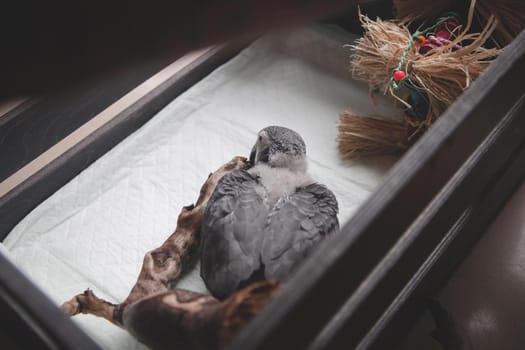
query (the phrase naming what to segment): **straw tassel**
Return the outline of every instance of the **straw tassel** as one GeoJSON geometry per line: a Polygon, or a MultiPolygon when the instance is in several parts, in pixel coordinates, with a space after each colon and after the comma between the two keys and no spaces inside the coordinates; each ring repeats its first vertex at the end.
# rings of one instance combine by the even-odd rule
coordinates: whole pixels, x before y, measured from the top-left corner
{"type": "MultiPolygon", "coordinates": [[[[433,40],[437,40],[434,32],[440,30],[439,24],[443,23],[447,29],[450,17],[441,17],[431,26],[411,34],[406,21],[392,21],[372,20],[365,15],[359,14],[365,34],[352,45],[351,68],[354,79],[373,83],[370,92],[392,96],[406,110],[407,118],[403,121],[361,117],[346,111],[341,116],[339,127],[339,150],[342,158],[355,158],[364,156],[397,153],[407,149],[484,71],[503,49],[496,48],[487,48],[483,46],[498,27],[497,16],[490,15],[486,20],[484,29],[479,33],[468,33],[474,18],[476,1],[472,0],[466,24],[453,30],[443,43],[422,49],[426,42],[426,35],[433,40]]],[[[441,8],[439,0],[430,10],[441,11],[450,4],[444,0],[445,7],[441,8]]],[[[396,1],[397,12],[411,1],[396,1]]],[[[512,18],[521,18],[520,14],[512,18]]],[[[480,1],[485,4],[490,1],[480,1]]]]}
{"type": "Polygon", "coordinates": [[[394,154],[403,152],[408,147],[407,128],[406,124],[401,121],[391,119],[375,117],[363,117],[347,111],[342,113],[340,117],[338,140],[338,145],[340,154],[343,158],[352,159],[376,155],[394,154]]]}
{"type": "Polygon", "coordinates": [[[494,17],[490,18],[484,30],[480,33],[467,33],[470,21],[461,33],[448,45],[432,49],[428,54],[424,55],[419,54],[416,45],[410,46],[410,50],[405,51],[412,39],[412,35],[404,23],[378,20],[374,21],[361,14],[362,24],[365,30],[364,36],[356,41],[356,45],[351,46],[353,50],[351,60],[352,74],[355,79],[369,82],[374,81],[379,87],[379,91],[394,97],[402,104],[406,104],[391,85],[392,73],[398,70],[398,65],[404,57],[404,63],[402,68],[410,73],[408,80],[413,87],[426,93],[429,99],[428,119],[435,119],[444,112],[473,81],[480,76],[492,61],[501,51],[496,48],[487,49],[482,46],[492,33],[497,23],[494,17]],[[456,50],[457,45],[464,41],[472,42],[456,50]]]}

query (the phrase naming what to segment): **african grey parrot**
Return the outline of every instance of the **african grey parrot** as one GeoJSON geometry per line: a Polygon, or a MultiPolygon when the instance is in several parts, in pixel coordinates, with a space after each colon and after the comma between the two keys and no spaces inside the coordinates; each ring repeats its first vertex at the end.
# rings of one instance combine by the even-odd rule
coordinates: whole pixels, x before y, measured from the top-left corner
{"type": "Polygon", "coordinates": [[[201,232],[201,275],[206,285],[213,295],[219,298],[225,298],[237,290],[257,280],[266,279],[285,280],[305,258],[323,237],[338,230],[338,205],[334,194],[325,186],[314,182],[307,173],[306,150],[305,143],[299,134],[290,129],[277,126],[269,126],[260,131],[256,143],[251,151],[250,160],[254,166],[248,170],[235,171],[227,174],[219,181],[204,214],[201,232]]]}

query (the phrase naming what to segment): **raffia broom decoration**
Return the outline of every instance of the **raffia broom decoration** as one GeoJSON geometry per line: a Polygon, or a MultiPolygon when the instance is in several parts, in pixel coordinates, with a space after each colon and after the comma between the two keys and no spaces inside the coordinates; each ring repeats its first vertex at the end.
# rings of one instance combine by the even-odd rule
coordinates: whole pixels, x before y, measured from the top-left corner
{"type": "MultiPolygon", "coordinates": [[[[510,9],[512,1],[481,1],[478,5],[475,0],[471,0],[466,23],[461,25],[457,15],[448,13],[432,20],[425,20],[415,33],[411,33],[409,29],[411,22],[419,17],[418,10],[422,10],[421,2],[412,8],[418,15],[410,17],[406,9],[415,1],[395,1],[397,12],[405,19],[393,21],[372,20],[364,15],[359,14],[365,33],[352,47],[352,55],[351,62],[353,78],[370,83],[371,95],[379,93],[391,96],[405,108],[405,116],[398,121],[385,121],[378,118],[367,118],[347,112],[342,114],[339,129],[339,145],[340,153],[343,158],[350,158],[399,152],[409,147],[457,98],[488,66],[500,53],[501,49],[497,47],[488,48],[484,46],[498,28],[508,28],[500,25],[497,18],[510,9]],[[478,33],[469,33],[475,15],[485,13],[483,30],[478,33]]],[[[497,34],[508,39],[519,32],[517,28],[524,23],[522,14],[515,14],[511,32],[500,30],[497,34]]],[[[426,10],[420,12],[426,15],[440,12],[449,5],[450,1],[435,1],[430,5],[424,2],[426,10]]]]}

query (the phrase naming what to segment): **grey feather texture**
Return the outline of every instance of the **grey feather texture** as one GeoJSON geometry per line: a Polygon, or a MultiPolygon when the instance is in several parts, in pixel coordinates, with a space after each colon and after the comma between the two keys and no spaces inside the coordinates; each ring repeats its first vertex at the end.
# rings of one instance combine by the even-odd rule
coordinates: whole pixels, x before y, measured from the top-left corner
{"type": "Polygon", "coordinates": [[[334,194],[325,186],[315,183],[306,172],[306,146],[301,136],[292,130],[276,126],[270,126],[260,131],[249,159],[256,164],[247,171],[235,171],[223,177],[219,182],[210,200],[204,215],[202,227],[201,260],[201,275],[209,290],[218,298],[226,298],[238,289],[249,283],[265,278],[270,279],[286,280],[311,252],[323,237],[338,230],[338,205],[334,194]]]}
{"type": "Polygon", "coordinates": [[[302,188],[298,188],[295,192],[280,202],[269,214],[261,250],[261,260],[265,267],[265,278],[286,279],[302,260],[303,261],[324,236],[337,231],[339,227],[337,217],[338,207],[336,199],[332,192],[322,185],[314,183],[302,188]]]}
{"type": "Polygon", "coordinates": [[[215,295],[222,298],[228,296],[236,290],[241,282],[249,279],[253,272],[259,269],[260,265],[259,253],[268,215],[268,207],[261,196],[257,193],[260,186],[254,177],[245,171],[235,171],[224,176],[219,182],[210,200],[204,216],[202,227],[201,258],[201,275],[209,289],[215,295]]]}

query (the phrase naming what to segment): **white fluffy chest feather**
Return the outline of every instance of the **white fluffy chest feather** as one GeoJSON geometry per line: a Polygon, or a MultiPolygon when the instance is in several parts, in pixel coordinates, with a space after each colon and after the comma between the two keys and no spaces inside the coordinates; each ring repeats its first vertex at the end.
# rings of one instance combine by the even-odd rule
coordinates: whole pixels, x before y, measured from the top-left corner
{"type": "Polygon", "coordinates": [[[295,172],[285,168],[272,168],[264,164],[259,164],[248,170],[251,174],[258,177],[259,182],[264,188],[264,193],[260,193],[261,196],[266,199],[270,207],[274,207],[277,202],[282,198],[286,198],[290,194],[296,191],[296,188],[306,186],[314,182],[307,173],[299,171],[295,172]]]}

